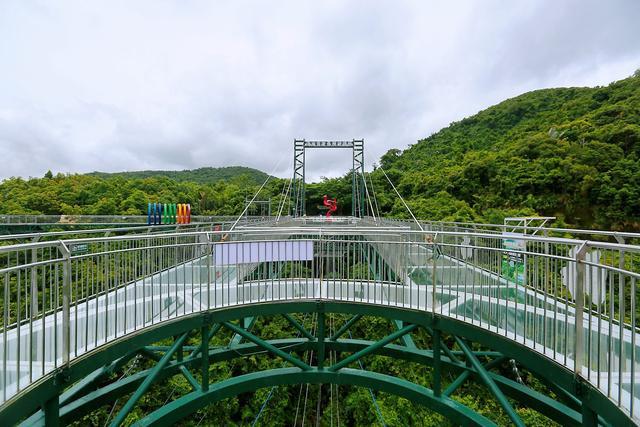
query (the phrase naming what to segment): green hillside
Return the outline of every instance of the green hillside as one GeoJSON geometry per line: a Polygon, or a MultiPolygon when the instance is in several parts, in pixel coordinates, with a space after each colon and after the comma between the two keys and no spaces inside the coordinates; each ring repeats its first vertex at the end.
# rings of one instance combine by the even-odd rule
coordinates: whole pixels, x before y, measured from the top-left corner
{"type": "MultiPolygon", "coordinates": [[[[578,226],[635,230],[640,230],[640,71],[633,76],[605,87],[544,89],[523,94],[454,123],[403,151],[391,150],[382,157],[381,163],[420,218],[431,219],[500,221],[505,215],[535,213],[560,217],[561,221],[578,226]]],[[[404,207],[391,196],[391,189],[380,171],[373,171],[374,182],[380,187],[379,195],[383,211],[402,216],[404,207]]]]}
{"type": "Polygon", "coordinates": [[[110,173],[102,172],[93,172],[86,175],[89,175],[104,178],[120,177],[129,179],[134,178],[139,179],[157,177],[165,177],[180,182],[193,182],[203,184],[214,183],[221,180],[228,181],[241,176],[246,176],[253,182],[257,184],[264,182],[268,175],[263,172],[252,168],[239,166],[218,167],[206,167],[190,170],[174,171],[152,170],[121,172],[110,173]]]}
{"type": "MultiPolygon", "coordinates": [[[[389,150],[379,162],[418,217],[422,219],[501,222],[505,216],[532,214],[558,216],[559,223],[582,227],[640,231],[640,71],[634,76],[611,84],[605,87],[544,89],[520,95],[452,124],[402,151],[397,149],[389,150]]],[[[9,179],[0,184],[0,213],[90,214],[143,213],[147,201],[174,200],[190,202],[197,213],[216,214],[241,213],[245,196],[251,196],[267,175],[251,168],[228,167],[224,168],[203,168],[190,171],[147,171],[107,174],[96,172],[88,175],[49,175],[40,179],[9,179]]],[[[307,185],[307,212],[311,215],[318,214],[323,194],[338,198],[338,214],[349,214],[351,210],[351,177],[347,175],[307,185]]],[[[398,217],[409,216],[379,168],[373,171],[370,176],[381,213],[398,217]]],[[[284,180],[272,179],[260,198],[276,197],[286,186],[284,180]]]]}

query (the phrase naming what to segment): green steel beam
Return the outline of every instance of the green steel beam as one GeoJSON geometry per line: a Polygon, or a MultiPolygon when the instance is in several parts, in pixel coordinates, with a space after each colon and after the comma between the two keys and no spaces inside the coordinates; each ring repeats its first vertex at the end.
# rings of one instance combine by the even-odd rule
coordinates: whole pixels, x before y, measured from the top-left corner
{"type": "Polygon", "coordinates": [[[243,337],[276,355],[289,362],[301,369],[306,370],[312,369],[309,365],[272,345],[247,331],[229,322],[222,322],[223,326],[232,331],[243,336],[243,337]]]}
{"type": "MultiPolygon", "coordinates": [[[[416,346],[410,334],[407,334],[401,337],[405,345],[406,346],[410,348],[416,348],[416,346]]],[[[395,325],[397,330],[401,330],[404,326],[404,322],[400,320],[395,320],[394,318],[393,322],[395,325]]]]}
{"type": "Polygon", "coordinates": [[[441,397],[441,363],[440,340],[440,330],[434,328],[433,345],[433,392],[436,397],[441,397]]]}
{"type": "Polygon", "coordinates": [[[322,308],[320,308],[317,315],[317,329],[316,327],[318,347],[317,351],[317,365],[318,369],[324,369],[325,353],[325,314],[322,308]]]}
{"type": "MultiPolygon", "coordinates": [[[[457,377],[447,388],[443,393],[447,396],[450,396],[468,379],[472,372],[471,370],[466,370],[457,377]]],[[[498,365],[508,358],[500,356],[484,365],[484,369],[487,371],[492,368],[498,365]]],[[[474,351],[474,355],[478,355],[474,351]]]]}
{"type": "MultiPolygon", "coordinates": [[[[223,326],[219,323],[215,323],[208,333],[207,338],[204,342],[208,343],[206,348],[208,348],[208,344],[211,340],[223,326]]],[[[189,358],[195,358],[199,355],[203,348],[204,343],[202,342],[201,341],[201,345],[196,348],[195,349],[188,357],[189,358]]]]}
{"type": "Polygon", "coordinates": [[[496,398],[514,424],[520,427],[526,427],[522,421],[507,399],[499,388],[488,374],[484,367],[464,342],[463,340],[456,336],[455,339],[468,360],[474,368],[477,374],[496,398]]]}
{"type": "Polygon", "coordinates": [[[456,424],[486,426],[495,426],[493,422],[456,401],[445,397],[436,398],[430,390],[402,379],[383,374],[350,369],[345,369],[339,372],[315,369],[307,371],[303,371],[297,368],[282,368],[247,374],[228,379],[215,385],[206,393],[198,390],[173,401],[155,411],[136,423],[135,426],[161,426],[174,424],[190,414],[214,402],[245,392],[267,387],[308,383],[313,384],[332,384],[368,387],[402,397],[418,404],[424,405],[435,410],[456,424]]]}
{"type": "Polygon", "coordinates": [[[184,365],[181,365],[180,368],[181,373],[190,384],[194,390],[200,388],[200,384],[193,376],[189,371],[184,365]]]}
{"type": "MultiPolygon", "coordinates": [[[[108,384],[80,398],[70,402],[60,408],[60,417],[63,423],[67,424],[95,409],[124,395],[134,392],[147,377],[153,368],[135,373],[108,384]]],[[[229,348],[217,348],[209,351],[207,361],[215,363],[230,360],[250,354],[256,354],[261,347],[252,343],[248,343],[229,348]]],[[[201,363],[200,359],[186,359],[180,364],[176,360],[170,361],[156,378],[157,381],[165,379],[180,373],[180,366],[192,366],[201,363]]],[[[309,340],[295,339],[270,340],[272,345],[290,350],[297,349],[304,350],[308,349],[309,340]]],[[[25,421],[24,426],[44,426],[44,413],[41,410],[25,421]]]]}
{"type": "Polygon", "coordinates": [[[124,365],[139,353],[135,351],[127,355],[116,360],[100,369],[93,372],[82,379],[60,395],[60,406],[71,400],[77,398],[85,393],[88,389],[92,388],[95,384],[103,378],[109,375],[124,365]]]}
{"type": "MultiPolygon", "coordinates": [[[[553,419],[562,425],[581,425],[581,414],[527,387],[493,373],[489,373],[504,392],[553,419]]],[[[109,384],[98,390],[78,400],[61,407],[61,419],[63,423],[68,423],[95,408],[122,395],[132,392],[146,377],[151,370],[146,370],[124,378],[117,382],[109,384]]],[[[375,354],[426,365],[433,364],[430,350],[409,350],[403,345],[390,344],[377,350],[375,354]]],[[[214,363],[240,357],[246,354],[255,354],[260,347],[254,344],[243,344],[233,348],[218,348],[209,351],[209,360],[214,363]]],[[[373,341],[355,340],[341,340],[336,342],[326,341],[327,349],[331,351],[348,352],[355,352],[372,345],[373,341]]],[[[289,349],[295,348],[299,351],[313,350],[317,349],[317,343],[302,339],[281,339],[269,341],[272,345],[289,349]]],[[[179,373],[179,366],[195,365],[199,361],[186,359],[182,364],[171,360],[159,376],[158,380],[166,378],[179,373]]],[[[449,369],[464,371],[470,369],[463,364],[456,363],[447,358],[443,358],[441,363],[449,369]]],[[[28,425],[42,425],[43,415],[29,420],[28,425]]]]}
{"type": "Polygon", "coordinates": [[[110,425],[112,427],[120,426],[124,421],[126,417],[133,408],[137,402],[154,382],[157,376],[172,357],[175,352],[179,350],[190,334],[188,330],[180,336],[175,342],[173,346],[154,367],[136,391],[129,399],[115,417],[110,425]]]}
{"type": "Polygon", "coordinates": [[[329,339],[331,340],[335,340],[339,338],[341,336],[355,323],[360,320],[363,316],[362,314],[357,314],[349,319],[344,325],[339,328],[337,332],[332,335],[329,339]]]}
{"type": "Polygon", "coordinates": [[[44,425],[47,427],[54,427],[59,425],[60,411],[59,399],[57,396],[52,398],[45,402],[44,407],[44,425]]]}
{"type": "MultiPolygon", "coordinates": [[[[446,345],[442,339],[441,335],[440,338],[440,349],[445,352],[446,355],[453,360],[457,362],[460,362],[455,353],[446,345]]],[[[432,340],[435,340],[434,336],[435,332],[434,333],[434,328],[428,327],[424,328],[432,338],[432,340]]]]}
{"type": "Polygon", "coordinates": [[[204,392],[208,391],[209,387],[209,348],[208,348],[210,337],[209,327],[206,324],[201,327],[201,348],[200,350],[202,363],[201,368],[201,374],[202,380],[201,387],[204,392]]]}
{"type": "MultiPolygon", "coordinates": [[[[245,317],[241,319],[239,319],[243,329],[247,330],[247,331],[251,329],[256,320],[256,316],[251,316],[249,317],[245,317]]],[[[241,343],[243,337],[240,335],[236,333],[232,338],[229,344],[230,345],[237,345],[241,343]]]]}
{"type": "Polygon", "coordinates": [[[444,390],[442,394],[446,396],[450,396],[469,378],[471,374],[471,371],[464,371],[450,383],[448,387],[444,390]]]}
{"type": "Polygon", "coordinates": [[[283,316],[290,324],[304,336],[310,340],[314,340],[317,338],[311,334],[306,328],[290,315],[284,312],[283,316]]]}
{"type": "Polygon", "coordinates": [[[347,366],[352,363],[373,352],[377,349],[383,347],[415,329],[419,326],[415,324],[411,324],[395,332],[376,342],[370,346],[351,355],[329,367],[328,370],[335,371],[347,366]]]}
{"type": "Polygon", "coordinates": [[[163,357],[157,352],[161,352],[163,353],[167,351],[171,346],[144,346],[146,347],[141,348],[139,352],[148,359],[158,361],[163,357]],[[162,347],[167,347],[163,349],[162,347]]]}
{"type": "MultiPolygon", "coordinates": [[[[5,402],[0,410],[0,419],[11,425],[24,418],[26,414],[34,413],[53,396],[58,396],[71,384],[130,352],[132,348],[140,348],[189,330],[200,328],[203,322],[217,323],[254,315],[270,316],[286,313],[312,313],[318,310],[318,300],[296,300],[227,307],[186,316],[152,325],[135,334],[124,335],[105,346],[96,349],[81,358],[72,360],[64,375],[50,374],[5,402]]],[[[338,314],[367,315],[400,320],[427,328],[435,326],[435,320],[441,332],[467,338],[516,360],[537,376],[553,383],[574,395],[580,387],[573,373],[539,353],[533,352],[521,344],[503,336],[455,319],[423,311],[397,307],[373,305],[359,302],[322,301],[325,311],[338,314]]],[[[582,384],[581,389],[581,398],[589,402],[590,407],[597,408],[601,419],[612,425],[619,426],[634,425],[627,413],[590,384],[582,384]]]]}

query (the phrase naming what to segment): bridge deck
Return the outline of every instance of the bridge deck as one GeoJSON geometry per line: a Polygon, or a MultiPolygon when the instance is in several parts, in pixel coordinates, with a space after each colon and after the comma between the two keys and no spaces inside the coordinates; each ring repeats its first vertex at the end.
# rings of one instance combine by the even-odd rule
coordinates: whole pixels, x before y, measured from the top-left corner
{"type": "MultiPolygon", "coordinates": [[[[70,283],[72,295],[68,311],[59,306],[44,314],[24,315],[12,325],[10,312],[5,309],[3,330],[0,334],[0,383],[3,387],[0,402],[6,402],[39,379],[50,374],[66,363],[64,337],[68,327],[68,359],[72,360],[128,334],[193,313],[226,307],[264,302],[303,300],[349,301],[427,311],[469,323],[514,340],[579,374],[640,421],[640,412],[636,384],[640,384],[637,330],[616,319],[613,303],[582,312],[566,290],[558,291],[559,274],[552,280],[556,288],[525,286],[503,276],[496,264],[504,251],[491,246],[462,244],[462,236],[452,235],[457,241],[443,242],[440,247],[422,238],[391,237],[384,240],[368,231],[346,232],[333,231],[332,237],[312,237],[316,231],[301,232],[278,229],[267,235],[263,231],[246,229],[234,238],[251,239],[251,246],[236,246],[232,263],[215,253],[234,241],[211,240],[216,233],[192,233],[191,243],[180,243],[175,236],[167,237],[167,242],[148,245],[115,246],[108,251],[69,257],[76,280],[92,265],[128,252],[139,253],[141,257],[111,267],[131,267],[135,261],[136,279],[119,281],[116,286],[106,286],[98,271],[70,283]],[[293,236],[313,244],[313,255],[306,258],[288,254],[276,260],[275,247],[293,236]],[[165,257],[169,262],[151,274],[144,274],[141,265],[151,257],[155,260],[165,257]],[[464,249],[475,247],[473,257],[465,256],[464,249]],[[575,366],[576,351],[583,361],[577,370],[575,366]],[[354,273],[361,264],[367,266],[366,272],[354,273]],[[239,249],[257,251],[252,254],[238,254],[239,249]],[[481,250],[491,255],[480,260],[481,250]],[[359,259],[348,259],[356,253],[359,259]],[[182,259],[175,254],[182,250],[182,259]]],[[[557,253],[550,268],[558,273],[561,265],[572,265],[566,247],[564,254],[557,253]]],[[[10,277],[17,270],[5,268],[4,291],[8,296],[10,277]]],[[[635,303],[632,295],[629,314],[635,324],[635,303]]],[[[539,238],[536,242],[569,246],[565,242],[546,241],[539,238]]],[[[625,272],[635,289],[635,272],[625,272]]],[[[536,267],[544,266],[549,255],[544,256],[536,267]]],[[[615,282],[613,274],[609,268],[609,282],[615,282]]],[[[27,300],[28,288],[21,298],[27,300]]],[[[616,292],[612,287],[604,292],[616,292]]],[[[115,242],[128,242],[121,238],[115,242]]]]}

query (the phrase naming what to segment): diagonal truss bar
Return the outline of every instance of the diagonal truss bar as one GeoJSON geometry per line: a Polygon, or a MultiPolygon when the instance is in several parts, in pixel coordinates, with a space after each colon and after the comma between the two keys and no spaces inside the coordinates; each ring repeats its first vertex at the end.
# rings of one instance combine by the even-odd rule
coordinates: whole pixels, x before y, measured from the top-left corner
{"type": "Polygon", "coordinates": [[[315,340],[315,338],[306,328],[290,315],[284,312],[283,316],[295,329],[299,331],[302,335],[311,340],[315,340]]]}
{"type": "Polygon", "coordinates": [[[59,400],[60,406],[78,397],[83,394],[96,383],[126,364],[134,357],[138,355],[138,351],[134,351],[93,372],[71,387],[62,394],[61,395],[59,400]]]}
{"type": "MultiPolygon", "coordinates": [[[[503,377],[493,372],[487,372],[506,395],[546,415],[561,425],[576,426],[581,424],[582,417],[580,413],[556,401],[512,380],[503,377]]],[[[112,401],[118,397],[133,392],[144,380],[151,370],[149,369],[126,377],[102,387],[60,407],[60,422],[66,424],[91,410],[101,406],[106,402],[112,401]]],[[[428,365],[435,359],[429,350],[409,349],[402,345],[390,344],[377,350],[375,354],[428,365]]],[[[252,343],[246,343],[233,348],[218,348],[210,351],[207,360],[215,363],[255,353],[262,348],[252,343]]],[[[351,340],[327,341],[327,351],[354,352],[374,343],[370,341],[351,340]]],[[[315,348],[318,344],[305,339],[281,339],[268,341],[274,345],[289,350],[295,346],[301,350],[315,348]]],[[[180,373],[179,366],[184,364],[188,367],[194,367],[201,362],[197,360],[186,360],[179,362],[174,358],[166,366],[156,380],[158,381],[180,373]]],[[[453,362],[446,358],[442,358],[443,368],[455,370],[471,370],[472,368],[453,362]]],[[[44,413],[41,411],[25,421],[24,425],[43,425],[44,413]]],[[[475,352],[476,356],[487,352],[475,352]]]]}
{"type": "Polygon", "coordinates": [[[218,323],[214,325],[208,333],[207,339],[203,340],[202,344],[195,349],[187,358],[188,360],[197,357],[201,352],[203,348],[208,348],[208,344],[210,341],[217,333],[222,327],[222,325],[218,323]],[[207,346],[204,345],[205,341],[207,344],[207,346]]]}
{"type": "Polygon", "coordinates": [[[272,345],[258,337],[247,331],[229,322],[222,322],[222,325],[228,329],[242,336],[246,339],[254,343],[298,367],[303,370],[310,370],[311,366],[272,345]]]}
{"type": "MultiPolygon", "coordinates": [[[[402,336],[402,339],[404,343],[408,348],[413,348],[415,350],[416,346],[410,334],[409,334],[402,336]]],[[[393,320],[393,321],[395,325],[398,330],[402,329],[404,325],[403,321],[399,320],[393,320]]]]}
{"type": "MultiPolygon", "coordinates": [[[[466,370],[457,377],[447,388],[442,394],[449,396],[455,392],[468,378],[474,371],[466,370]]],[[[495,359],[491,361],[484,365],[484,369],[487,371],[492,368],[498,365],[509,358],[504,356],[500,356],[495,359]]]]}
{"type": "Polygon", "coordinates": [[[191,331],[187,331],[176,340],[170,350],[167,351],[159,362],[154,367],[150,373],[144,381],[126,403],[114,419],[110,426],[115,427],[120,426],[123,422],[128,414],[133,408],[137,402],[144,394],[153,383],[165,366],[170,360],[175,352],[180,349],[188,337],[191,331]]]}
{"type": "MultiPolygon", "coordinates": [[[[241,323],[244,330],[250,330],[253,326],[256,320],[256,316],[252,316],[250,317],[246,317],[241,319],[241,323]]],[[[232,338],[228,346],[239,345],[243,337],[239,334],[235,334],[232,338]]]]}
{"type": "Polygon", "coordinates": [[[199,383],[184,365],[181,365],[180,368],[179,368],[182,374],[185,378],[190,384],[192,386],[193,390],[196,390],[200,388],[200,384],[199,383]]]}
{"type": "Polygon", "coordinates": [[[327,369],[331,371],[335,371],[345,367],[380,348],[413,331],[419,325],[413,324],[405,327],[391,334],[369,346],[336,363],[327,369]]]}
{"type": "MultiPolygon", "coordinates": [[[[451,360],[455,362],[462,363],[456,356],[454,352],[452,352],[443,340],[441,336],[440,335],[439,341],[440,339],[440,349],[445,352],[445,353],[451,360]]],[[[433,329],[429,328],[425,328],[431,337],[434,339],[436,334],[433,329]]]]}
{"type": "Polygon", "coordinates": [[[330,337],[330,340],[335,340],[339,338],[341,336],[355,323],[360,320],[363,316],[364,315],[359,314],[354,316],[346,322],[343,326],[339,328],[337,332],[330,337]]]}
{"type": "Polygon", "coordinates": [[[485,384],[494,395],[509,417],[513,421],[516,426],[524,427],[525,425],[502,392],[489,375],[485,368],[469,348],[460,338],[456,336],[455,339],[457,343],[465,354],[465,356],[470,364],[474,367],[478,375],[485,384]]]}

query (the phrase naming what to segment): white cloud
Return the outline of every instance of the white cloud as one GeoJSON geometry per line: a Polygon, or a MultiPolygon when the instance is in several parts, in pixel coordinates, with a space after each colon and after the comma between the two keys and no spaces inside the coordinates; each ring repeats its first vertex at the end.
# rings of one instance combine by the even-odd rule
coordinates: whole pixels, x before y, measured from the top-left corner
{"type": "MultiPolygon", "coordinates": [[[[47,170],[71,172],[190,168],[204,166],[245,165],[268,171],[284,156],[276,174],[290,176],[293,137],[313,139],[366,138],[366,159],[370,165],[389,148],[402,148],[450,123],[503,99],[541,87],[606,84],[629,75],[640,66],[640,28],[633,20],[640,15],[640,3],[634,0],[542,2],[459,1],[433,5],[428,2],[256,2],[150,1],[132,2],[35,2],[3,2],[0,6],[0,177],[41,175],[47,170]]],[[[308,177],[343,175],[351,165],[350,156],[324,151],[309,156],[308,177]]]]}

